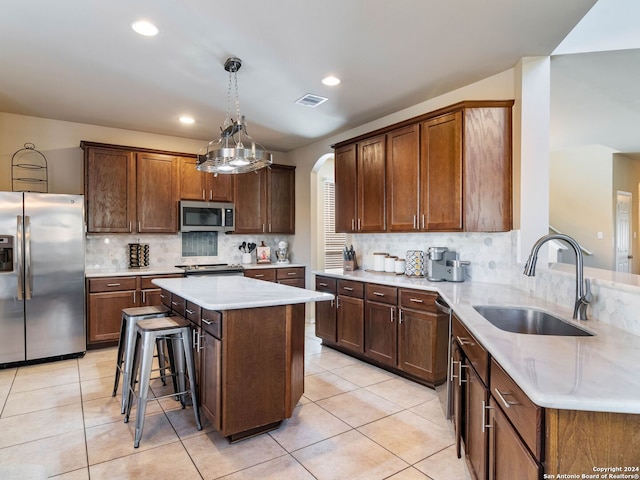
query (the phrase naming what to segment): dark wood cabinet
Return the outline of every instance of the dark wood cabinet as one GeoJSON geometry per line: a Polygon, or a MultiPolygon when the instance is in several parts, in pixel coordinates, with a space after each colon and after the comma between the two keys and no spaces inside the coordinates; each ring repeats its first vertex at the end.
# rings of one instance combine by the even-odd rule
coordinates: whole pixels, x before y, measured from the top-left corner
{"type": "Polygon", "coordinates": [[[178,158],[174,156],[146,153],[136,153],[137,177],[136,199],[137,203],[137,233],[176,233],[178,229],[177,217],[178,213],[179,184],[178,177],[178,158]]]}
{"type": "Polygon", "coordinates": [[[87,228],[88,233],[176,233],[178,229],[177,214],[179,194],[179,180],[178,157],[154,151],[87,142],[80,142],[85,152],[85,193],[87,228]]]}
{"type": "Polygon", "coordinates": [[[420,206],[420,145],[419,126],[416,124],[396,130],[387,134],[386,143],[386,198],[387,232],[418,230],[419,226],[420,213],[424,210],[420,206]]]}
{"type": "Polygon", "coordinates": [[[279,283],[300,288],[305,288],[305,267],[275,267],[273,268],[248,268],[244,270],[244,276],[261,280],[279,283]]]}
{"type": "Polygon", "coordinates": [[[462,112],[455,112],[426,121],[420,125],[421,133],[420,152],[421,160],[420,183],[420,229],[428,231],[457,231],[463,229],[462,206],[463,202],[462,183],[462,169],[463,165],[462,150],[462,112]]]}
{"type": "Polygon", "coordinates": [[[234,175],[227,175],[221,174],[216,176],[211,173],[196,170],[197,163],[197,159],[193,157],[180,157],[180,200],[196,200],[222,202],[234,202],[234,175]]]}
{"type": "Polygon", "coordinates": [[[488,447],[487,408],[489,405],[489,394],[487,388],[473,368],[469,367],[466,372],[466,421],[465,452],[468,466],[473,478],[479,480],[483,480],[487,478],[488,454],[488,447]]]}
{"type": "Polygon", "coordinates": [[[476,232],[509,231],[512,225],[511,107],[514,101],[464,101],[335,145],[336,231],[346,232],[407,231],[463,231],[476,232]]]}
{"type": "Polygon", "coordinates": [[[437,386],[446,380],[447,371],[448,316],[438,311],[435,305],[437,293],[406,289],[399,289],[399,298],[398,367],[402,370],[437,386]]]}
{"type": "Polygon", "coordinates": [[[140,297],[137,293],[137,277],[131,277],[104,277],[87,279],[87,341],[88,345],[110,342],[118,342],[120,333],[122,314],[122,309],[140,306],[140,297]]]}
{"type": "Polygon", "coordinates": [[[336,195],[335,201],[336,209],[336,231],[343,232],[381,232],[385,230],[386,221],[385,214],[385,135],[368,139],[353,145],[344,146],[336,150],[334,163],[335,167],[336,195]]]}
{"type": "Polygon", "coordinates": [[[398,330],[397,323],[397,288],[388,286],[366,283],[365,288],[365,314],[364,333],[365,343],[364,354],[371,359],[392,367],[397,365],[398,330]]]}
{"type": "Polygon", "coordinates": [[[122,149],[96,148],[85,148],[85,194],[87,229],[89,233],[132,233],[136,219],[136,179],[135,156],[134,152],[122,149]]]}
{"type": "Polygon", "coordinates": [[[462,454],[462,445],[465,440],[466,432],[466,402],[464,385],[467,381],[465,377],[464,371],[466,367],[463,354],[457,342],[452,340],[451,343],[451,362],[450,366],[451,378],[451,403],[452,421],[454,429],[457,458],[461,458],[462,454]]]}
{"type": "MultiPolygon", "coordinates": [[[[337,343],[337,317],[336,300],[335,298],[328,302],[315,302],[315,335],[332,343],[337,343]]],[[[337,287],[337,280],[333,278],[328,277],[316,276],[315,290],[336,295],[337,287]]]]}
{"type": "Polygon", "coordinates": [[[507,480],[516,478],[524,480],[537,480],[542,478],[542,468],[527,449],[517,432],[511,424],[492,396],[489,401],[489,437],[488,441],[489,467],[488,476],[489,480],[507,480]]]}
{"type": "Polygon", "coordinates": [[[337,344],[355,352],[364,353],[364,301],[363,297],[364,291],[363,283],[346,280],[338,280],[337,285],[337,344]]]}
{"type": "Polygon", "coordinates": [[[393,286],[319,276],[316,280],[316,290],[336,294],[336,312],[328,304],[316,304],[316,335],[323,339],[323,343],[391,371],[430,386],[435,386],[445,382],[447,374],[448,334],[448,316],[438,311],[435,305],[436,293],[424,291],[398,288],[393,286]]]}
{"type": "Polygon", "coordinates": [[[336,232],[352,232],[356,231],[356,221],[358,213],[357,208],[357,193],[358,189],[357,172],[357,144],[351,144],[336,148],[334,156],[335,184],[335,228],[336,232]]]}
{"type": "Polygon", "coordinates": [[[164,275],[102,277],[86,278],[87,305],[87,345],[91,347],[117,343],[119,339],[122,315],[122,310],[126,308],[165,304],[171,308],[170,299],[165,300],[161,297],[162,291],[150,282],[155,278],[171,278],[182,277],[182,274],[168,274],[164,275]]]}
{"type": "Polygon", "coordinates": [[[247,234],[252,233],[274,233],[295,234],[295,166],[273,165],[255,172],[234,175],[235,205],[236,218],[235,233],[247,234]]]}

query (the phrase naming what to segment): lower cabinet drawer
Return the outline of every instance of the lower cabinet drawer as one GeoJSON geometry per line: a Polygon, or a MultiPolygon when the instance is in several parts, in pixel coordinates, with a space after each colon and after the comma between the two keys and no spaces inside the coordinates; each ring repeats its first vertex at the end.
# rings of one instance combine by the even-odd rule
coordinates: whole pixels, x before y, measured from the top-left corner
{"type": "Polygon", "coordinates": [[[541,438],[537,434],[542,431],[543,409],[532,402],[528,397],[492,358],[491,363],[490,386],[491,394],[506,416],[521,436],[527,446],[540,461],[542,452],[541,438]]]}
{"type": "Polygon", "coordinates": [[[276,280],[293,279],[300,278],[304,279],[305,275],[305,271],[304,267],[292,267],[288,268],[280,268],[276,269],[276,280]]]}
{"type": "Polygon", "coordinates": [[[435,305],[435,299],[439,296],[435,293],[425,291],[404,289],[399,289],[399,305],[401,308],[405,308],[430,312],[437,313],[438,311],[435,305]]]}
{"type": "Polygon", "coordinates": [[[136,277],[102,277],[100,278],[89,278],[89,292],[92,293],[115,291],[136,290],[136,277]]]}
{"type": "Polygon", "coordinates": [[[201,326],[204,331],[210,334],[219,339],[223,338],[222,337],[222,317],[221,313],[217,311],[209,310],[203,308],[201,311],[201,326]]]}
{"type": "Polygon", "coordinates": [[[276,279],[276,272],[274,268],[267,268],[263,269],[244,269],[244,276],[247,277],[256,279],[261,280],[274,282],[276,279]]]}
{"type": "Polygon", "coordinates": [[[339,279],[337,286],[337,294],[347,296],[359,298],[364,298],[364,283],[355,281],[345,280],[339,279]]]}
{"type": "Polygon", "coordinates": [[[366,300],[371,301],[394,305],[397,303],[397,288],[388,286],[367,283],[365,288],[366,296],[366,300]]]}

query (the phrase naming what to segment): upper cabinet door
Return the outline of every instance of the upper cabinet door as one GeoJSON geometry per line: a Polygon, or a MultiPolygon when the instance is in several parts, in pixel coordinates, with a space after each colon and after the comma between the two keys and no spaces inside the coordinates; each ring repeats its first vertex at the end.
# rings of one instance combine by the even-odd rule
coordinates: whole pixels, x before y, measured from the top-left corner
{"type": "Polygon", "coordinates": [[[126,150],[108,149],[90,147],[85,150],[85,192],[87,223],[87,229],[89,233],[131,233],[135,227],[136,215],[136,180],[135,153],[126,150]]]}
{"type": "Polygon", "coordinates": [[[336,232],[352,232],[356,230],[357,207],[357,161],[356,163],[357,151],[357,144],[350,144],[336,149],[334,157],[335,183],[335,228],[336,232]]]}
{"type": "Polygon", "coordinates": [[[222,202],[234,202],[233,175],[215,175],[211,173],[200,171],[196,169],[197,163],[197,158],[182,157],[179,159],[180,165],[180,200],[196,200],[222,202]]]}
{"type": "Polygon", "coordinates": [[[206,175],[211,175],[204,172],[196,170],[197,158],[180,157],[180,200],[207,200],[208,193],[206,189],[206,175]]]}
{"type": "Polygon", "coordinates": [[[137,216],[138,222],[137,229],[139,233],[176,233],[178,229],[177,221],[179,190],[178,167],[178,158],[173,156],[147,153],[137,153],[137,216]]]}
{"type": "Polygon", "coordinates": [[[495,231],[509,231],[512,227],[512,129],[511,106],[506,107],[476,108],[467,108],[464,112],[464,192],[465,197],[464,210],[464,223],[466,231],[490,232],[495,231]]]}
{"type": "Polygon", "coordinates": [[[417,124],[387,133],[386,144],[387,151],[386,158],[387,231],[411,231],[419,228],[419,195],[420,173],[419,128],[417,124]]]}
{"type": "Polygon", "coordinates": [[[268,202],[268,233],[276,233],[295,234],[295,167],[290,166],[273,165],[267,169],[268,175],[268,191],[269,195],[268,202]]]}
{"type": "Polygon", "coordinates": [[[426,121],[421,124],[421,168],[420,193],[421,203],[420,228],[427,231],[432,230],[454,231],[463,229],[462,206],[463,202],[462,181],[462,113],[458,111],[426,121]]]}
{"type": "Polygon", "coordinates": [[[360,232],[381,232],[385,230],[386,221],[385,216],[385,136],[381,135],[358,143],[357,168],[357,179],[358,185],[357,208],[358,213],[356,229],[360,232]]]}
{"type": "Polygon", "coordinates": [[[267,230],[267,200],[266,196],[267,182],[267,169],[265,168],[254,172],[233,175],[235,182],[235,233],[241,234],[252,233],[265,233],[267,230]]]}

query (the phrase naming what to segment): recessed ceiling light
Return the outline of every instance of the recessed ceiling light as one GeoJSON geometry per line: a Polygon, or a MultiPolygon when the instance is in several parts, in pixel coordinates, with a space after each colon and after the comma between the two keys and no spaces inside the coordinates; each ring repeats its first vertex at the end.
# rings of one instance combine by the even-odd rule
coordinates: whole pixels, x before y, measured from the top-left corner
{"type": "Polygon", "coordinates": [[[179,119],[180,122],[184,124],[191,124],[195,123],[195,121],[193,117],[187,116],[181,116],[179,119]]]}
{"type": "Polygon", "coordinates": [[[131,28],[137,33],[144,36],[154,36],[158,34],[158,28],[153,24],[145,20],[141,20],[132,23],[131,28]]]}
{"type": "Polygon", "coordinates": [[[334,76],[328,76],[324,78],[323,77],[322,82],[323,84],[329,86],[333,86],[337,85],[341,83],[340,79],[334,76]]]}

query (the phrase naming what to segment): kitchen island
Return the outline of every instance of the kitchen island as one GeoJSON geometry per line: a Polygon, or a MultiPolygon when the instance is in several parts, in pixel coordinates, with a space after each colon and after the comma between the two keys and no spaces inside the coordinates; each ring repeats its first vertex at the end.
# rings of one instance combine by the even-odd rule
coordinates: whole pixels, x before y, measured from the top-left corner
{"type": "Polygon", "coordinates": [[[172,309],[173,314],[181,315],[193,322],[198,377],[197,381],[202,410],[215,428],[232,442],[277,428],[282,420],[291,416],[304,391],[304,356],[305,302],[331,301],[334,295],[238,276],[211,276],[158,279],[152,282],[161,288],[162,302],[172,309]]]}

